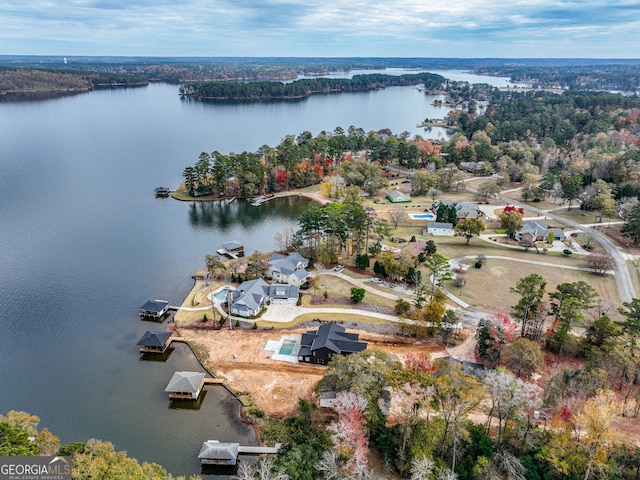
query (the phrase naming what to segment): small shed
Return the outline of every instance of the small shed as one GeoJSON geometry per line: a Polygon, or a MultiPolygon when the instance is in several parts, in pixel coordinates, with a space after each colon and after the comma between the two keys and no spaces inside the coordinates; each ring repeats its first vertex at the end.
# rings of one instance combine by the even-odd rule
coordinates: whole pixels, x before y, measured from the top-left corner
{"type": "Polygon", "coordinates": [[[183,371],[181,372],[175,372],[165,389],[171,399],[177,399],[196,400],[199,396],[204,385],[205,373],[183,371]]]}
{"type": "Polygon", "coordinates": [[[235,465],[237,460],[239,445],[238,443],[222,443],[216,440],[209,440],[203,443],[198,457],[200,460],[202,465],[235,465]]]}
{"type": "Polygon", "coordinates": [[[145,318],[152,318],[159,319],[163,317],[169,308],[169,302],[164,300],[156,300],[148,300],[144,305],[140,307],[139,312],[139,316],[145,318]]]}
{"type": "Polygon", "coordinates": [[[164,353],[171,343],[172,332],[165,332],[147,331],[136,344],[140,347],[140,353],[164,353]]]}

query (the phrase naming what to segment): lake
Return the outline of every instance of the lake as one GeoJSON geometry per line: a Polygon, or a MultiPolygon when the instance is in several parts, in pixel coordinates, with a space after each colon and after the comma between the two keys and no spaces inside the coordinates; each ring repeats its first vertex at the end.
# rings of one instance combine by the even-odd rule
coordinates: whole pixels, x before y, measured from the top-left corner
{"type": "Polygon", "coordinates": [[[166,362],[141,361],[135,344],[145,331],[159,328],[138,318],[138,308],[149,299],[161,298],[179,305],[192,286],[191,274],[204,267],[204,258],[229,240],[242,240],[247,251],[274,249],[276,232],[294,226],[309,201],[292,198],[271,201],[256,209],[241,200],[225,207],[153,198],[154,187],[178,187],[184,167],[194,164],[202,151],[239,152],[254,151],[264,144],[275,146],[287,134],[312,133],[353,125],[366,131],[389,128],[394,132],[424,133],[416,125],[426,118],[443,117],[447,110],[430,105],[435,98],[412,88],[390,88],[374,92],[319,96],[296,102],[234,103],[217,104],[180,99],[176,85],[152,84],[147,87],[103,90],[81,95],[26,102],[0,102],[0,332],[1,385],[0,414],[15,408],[41,417],[41,427],[47,427],[65,443],[95,438],[110,441],[136,459],[160,463],[174,474],[200,473],[197,456],[202,442],[209,439],[255,443],[254,430],[240,422],[238,402],[221,387],[209,387],[199,410],[171,409],[164,388],[175,370],[201,369],[187,347],[177,346],[166,362]]]}

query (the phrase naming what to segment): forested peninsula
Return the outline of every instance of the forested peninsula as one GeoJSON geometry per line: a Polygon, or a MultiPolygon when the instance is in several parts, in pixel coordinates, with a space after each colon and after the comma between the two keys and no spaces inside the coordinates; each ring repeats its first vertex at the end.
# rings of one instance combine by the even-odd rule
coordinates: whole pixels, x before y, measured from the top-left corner
{"type": "Polygon", "coordinates": [[[421,73],[417,74],[407,74],[398,76],[382,74],[355,75],[350,79],[330,79],[326,78],[304,79],[297,80],[290,83],[274,82],[202,82],[180,86],[180,95],[202,99],[227,100],[284,99],[292,99],[305,98],[315,94],[354,92],[362,92],[394,86],[407,86],[423,84],[426,90],[434,90],[443,88],[446,79],[440,75],[429,73],[421,73]]]}
{"type": "Polygon", "coordinates": [[[0,95],[15,94],[54,93],[76,93],[87,92],[97,88],[120,86],[134,86],[147,85],[148,81],[143,75],[108,73],[83,73],[19,68],[21,69],[0,69],[0,95]]]}

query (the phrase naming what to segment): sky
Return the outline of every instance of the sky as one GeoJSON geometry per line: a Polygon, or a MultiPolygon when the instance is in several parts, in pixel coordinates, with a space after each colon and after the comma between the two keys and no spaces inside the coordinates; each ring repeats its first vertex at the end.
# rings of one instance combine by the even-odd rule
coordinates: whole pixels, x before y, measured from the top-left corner
{"type": "Polygon", "coordinates": [[[581,58],[640,58],[640,0],[459,0],[60,0],[11,1],[0,1],[0,55],[64,55],[165,56],[268,56],[337,57],[581,58]]]}

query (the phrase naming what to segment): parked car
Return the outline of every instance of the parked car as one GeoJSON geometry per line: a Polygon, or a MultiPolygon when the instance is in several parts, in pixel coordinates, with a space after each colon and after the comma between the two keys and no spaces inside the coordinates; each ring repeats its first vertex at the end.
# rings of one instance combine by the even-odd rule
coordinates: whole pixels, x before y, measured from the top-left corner
{"type": "Polygon", "coordinates": [[[384,281],[378,278],[372,278],[371,281],[373,283],[380,284],[384,283],[382,282],[384,281]]]}
{"type": "Polygon", "coordinates": [[[344,269],[344,265],[337,265],[334,269],[335,272],[339,272],[343,270],[344,269]]]}

